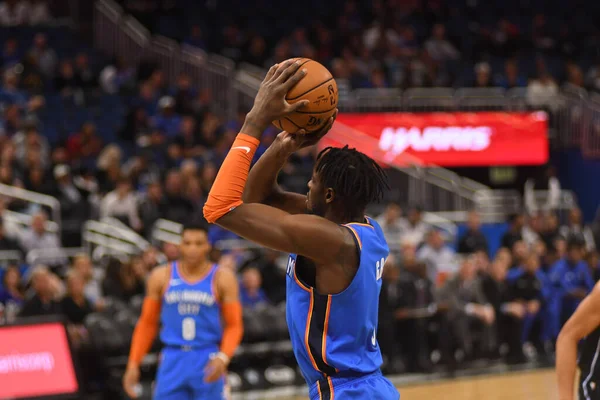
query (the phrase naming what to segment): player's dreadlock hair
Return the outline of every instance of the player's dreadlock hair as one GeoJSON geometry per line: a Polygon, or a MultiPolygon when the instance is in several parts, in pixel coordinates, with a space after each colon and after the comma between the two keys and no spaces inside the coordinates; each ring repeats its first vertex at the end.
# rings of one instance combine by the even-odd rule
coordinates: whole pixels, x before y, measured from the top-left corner
{"type": "Polygon", "coordinates": [[[373,159],[358,151],[347,146],[342,148],[328,147],[322,150],[317,157],[316,171],[325,187],[334,189],[335,197],[343,202],[345,217],[354,217],[363,212],[369,203],[381,201],[385,190],[390,189],[385,172],[373,159]]]}

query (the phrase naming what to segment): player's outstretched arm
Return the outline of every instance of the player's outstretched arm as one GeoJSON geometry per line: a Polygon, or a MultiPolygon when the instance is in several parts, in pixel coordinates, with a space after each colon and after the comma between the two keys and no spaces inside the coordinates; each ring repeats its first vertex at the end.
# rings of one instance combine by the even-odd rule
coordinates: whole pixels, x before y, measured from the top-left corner
{"type": "Polygon", "coordinates": [[[559,400],[574,400],[574,384],[576,372],[577,347],[577,343],[589,334],[600,325],[600,282],[594,288],[588,297],[586,297],[562,329],[557,340],[557,351],[556,366],[559,394],[559,400]]]}
{"type": "Polygon", "coordinates": [[[261,203],[275,207],[292,214],[306,213],[306,195],[284,191],[277,183],[277,177],[290,155],[303,148],[314,145],[329,132],[337,115],[337,110],[325,126],[317,132],[307,134],[303,131],[293,134],[284,131],[279,134],[271,145],[251,169],[243,196],[244,203],[261,203]]]}
{"type": "Polygon", "coordinates": [[[224,328],[219,352],[209,363],[205,369],[205,381],[210,383],[215,381],[221,377],[226,371],[230,361],[242,340],[243,334],[243,329],[242,308],[239,297],[239,286],[238,281],[234,273],[227,268],[219,268],[215,278],[216,289],[219,300],[224,328]]]}
{"type": "Polygon", "coordinates": [[[287,62],[280,67],[274,66],[270,69],[257,94],[253,108],[248,114],[241,130],[218,173],[203,210],[206,220],[210,223],[215,223],[245,238],[260,244],[277,250],[299,254],[318,262],[327,263],[340,263],[340,256],[348,254],[353,258],[354,240],[348,230],[323,218],[311,215],[292,215],[279,209],[261,204],[245,204],[243,198],[252,159],[259,144],[262,133],[272,121],[293,112],[303,106],[300,102],[290,105],[285,99],[287,92],[304,77],[305,72],[299,70],[300,63],[295,62],[287,62]]]}
{"type": "Polygon", "coordinates": [[[139,382],[139,367],[142,360],[150,349],[158,333],[161,301],[164,289],[169,277],[169,271],[167,266],[162,266],[154,269],[148,279],[147,283],[146,296],[143,303],[142,312],[134,331],[132,339],[128,365],[123,380],[123,387],[127,394],[132,398],[137,398],[136,386],[139,382]]]}

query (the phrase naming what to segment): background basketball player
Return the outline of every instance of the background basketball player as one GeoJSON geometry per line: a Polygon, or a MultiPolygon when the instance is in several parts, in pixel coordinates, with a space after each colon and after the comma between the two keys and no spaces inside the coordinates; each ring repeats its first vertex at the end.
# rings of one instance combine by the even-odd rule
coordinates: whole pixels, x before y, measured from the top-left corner
{"type": "MultiPolygon", "coordinates": [[[[263,131],[274,120],[300,109],[306,100],[290,105],[285,100],[286,93],[305,76],[298,62],[287,62],[270,69],[257,94],[254,105],[221,168],[215,181],[204,209],[205,218],[250,240],[274,249],[291,253],[287,269],[287,320],[295,355],[309,388],[311,399],[399,399],[398,391],[379,372],[382,360],[376,337],[379,295],[384,264],[389,252],[383,233],[376,222],[364,216],[365,208],[370,202],[380,200],[387,185],[384,172],[373,160],[352,148],[328,148],[318,156],[307,196],[280,192],[275,184],[277,174],[291,152],[313,138],[281,134],[256,165],[248,178],[250,165],[263,131]],[[269,202],[273,207],[257,202],[269,202]]],[[[328,130],[333,122],[332,117],[323,131],[328,130]]]]}
{"type": "Polygon", "coordinates": [[[238,283],[234,273],[227,269],[220,269],[209,260],[210,246],[205,225],[198,224],[184,226],[180,245],[181,259],[169,265],[158,267],[152,271],[147,283],[147,291],[141,315],[133,335],[129,361],[123,380],[124,389],[131,398],[137,397],[136,388],[140,376],[139,367],[140,363],[149,350],[156,336],[160,324],[162,324],[160,338],[164,346],[161,356],[154,396],[158,400],[225,400],[224,375],[229,362],[242,338],[242,311],[239,299],[238,283]]]}
{"type": "Polygon", "coordinates": [[[581,339],[585,339],[580,348],[579,366],[581,371],[578,391],[580,400],[600,399],[600,286],[600,282],[583,301],[562,329],[558,338],[556,348],[557,352],[556,365],[560,400],[574,400],[573,388],[577,366],[577,346],[581,339]]]}

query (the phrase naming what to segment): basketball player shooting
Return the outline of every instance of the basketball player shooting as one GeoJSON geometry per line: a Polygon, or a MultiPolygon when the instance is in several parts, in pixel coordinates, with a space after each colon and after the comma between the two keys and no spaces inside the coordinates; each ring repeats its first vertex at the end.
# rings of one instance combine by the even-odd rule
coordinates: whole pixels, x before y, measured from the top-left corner
{"type": "Polygon", "coordinates": [[[575,312],[562,328],[558,338],[556,348],[557,352],[556,367],[560,400],[574,400],[574,387],[577,365],[577,345],[583,339],[579,361],[579,366],[581,370],[578,391],[580,400],[600,400],[600,367],[598,358],[600,351],[600,283],[597,283],[589,295],[584,299],[575,312]]]}
{"type": "Polygon", "coordinates": [[[306,196],[284,192],[276,185],[276,177],[289,155],[300,148],[313,144],[332,127],[334,116],[321,131],[308,135],[298,132],[293,135],[283,131],[251,170],[250,165],[263,132],[271,122],[299,110],[307,104],[306,99],[290,105],[285,99],[286,93],[306,75],[299,62],[288,61],[269,70],[241,129],[217,176],[204,209],[206,219],[258,244],[290,254],[287,269],[287,322],[295,356],[308,385],[311,399],[371,399],[394,400],[400,398],[397,390],[380,372],[382,359],[376,338],[379,294],[383,269],[389,250],[381,229],[376,222],[364,215],[368,203],[380,200],[388,187],[385,174],[373,160],[352,148],[327,148],[319,154],[306,196]]]}
{"type": "Polygon", "coordinates": [[[184,226],[180,245],[181,259],[168,265],[158,267],[153,270],[147,282],[147,291],[141,314],[133,335],[129,360],[123,380],[123,387],[130,398],[138,398],[137,388],[140,376],[139,364],[151,348],[161,323],[160,339],[164,345],[157,374],[154,398],[158,400],[226,400],[225,374],[229,361],[241,341],[243,332],[241,307],[237,280],[233,272],[211,263],[208,257],[211,249],[205,224],[190,224],[184,226]]]}

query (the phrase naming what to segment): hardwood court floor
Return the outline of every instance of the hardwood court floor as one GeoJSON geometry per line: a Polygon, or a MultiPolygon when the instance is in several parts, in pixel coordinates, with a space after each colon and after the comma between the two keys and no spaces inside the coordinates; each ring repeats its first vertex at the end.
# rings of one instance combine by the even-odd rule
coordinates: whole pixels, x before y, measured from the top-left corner
{"type": "MultiPolygon", "coordinates": [[[[536,400],[558,400],[554,370],[549,369],[540,371],[509,373],[498,375],[492,375],[469,378],[459,378],[452,380],[432,382],[417,385],[399,386],[401,400],[536,400]]],[[[279,400],[306,400],[306,397],[280,397],[279,400]]]]}
{"type": "Polygon", "coordinates": [[[445,381],[415,386],[400,387],[401,400],[424,399],[465,400],[558,400],[554,370],[542,370],[544,371],[511,373],[497,376],[484,376],[472,378],[463,378],[451,381],[445,381]]]}

